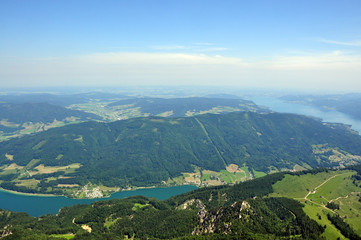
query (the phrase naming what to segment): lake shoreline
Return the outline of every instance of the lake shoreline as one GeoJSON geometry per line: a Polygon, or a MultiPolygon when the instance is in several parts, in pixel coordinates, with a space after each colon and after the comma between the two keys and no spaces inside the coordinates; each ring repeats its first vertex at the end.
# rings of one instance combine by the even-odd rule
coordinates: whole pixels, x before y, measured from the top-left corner
{"type": "Polygon", "coordinates": [[[0,189],[0,209],[8,210],[16,212],[24,212],[34,217],[38,217],[45,214],[57,214],[60,208],[77,204],[90,204],[94,202],[110,200],[111,199],[121,199],[134,196],[143,196],[157,199],[164,200],[176,195],[195,190],[197,187],[190,185],[182,185],[178,186],[157,188],[138,189],[133,191],[120,191],[116,192],[107,198],[85,199],[75,199],[62,196],[39,194],[32,194],[20,193],[13,191],[9,191],[0,189]]]}
{"type": "Polygon", "coordinates": [[[100,198],[72,198],[65,195],[46,194],[44,193],[32,193],[20,192],[12,190],[5,189],[0,187],[0,191],[6,192],[17,195],[29,196],[40,197],[64,197],[68,199],[79,200],[83,200],[90,199],[88,200],[97,199],[100,201],[103,199],[105,200],[111,198],[112,195],[117,193],[124,192],[130,192],[138,190],[146,189],[165,188],[181,186],[195,186],[198,188],[200,187],[195,185],[189,184],[180,184],[182,185],[163,186],[161,185],[157,186],[155,185],[147,187],[134,187],[123,189],[118,190],[113,192],[109,195],[104,196],[100,198]]]}
{"type": "Polygon", "coordinates": [[[42,197],[59,197],[63,196],[66,197],[63,195],[48,194],[36,193],[30,193],[20,192],[12,190],[5,189],[0,187],[0,191],[6,192],[17,195],[29,196],[42,197]]]}

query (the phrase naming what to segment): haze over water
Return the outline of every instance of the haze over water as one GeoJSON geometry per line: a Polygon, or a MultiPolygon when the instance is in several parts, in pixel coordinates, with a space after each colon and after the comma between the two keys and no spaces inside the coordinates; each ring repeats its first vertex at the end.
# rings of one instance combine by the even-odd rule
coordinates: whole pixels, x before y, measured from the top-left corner
{"type": "Polygon", "coordinates": [[[301,115],[311,116],[322,119],[323,122],[342,123],[353,126],[351,128],[356,131],[361,132],[361,121],[341,112],[333,110],[324,110],[311,106],[293,103],[288,102],[272,97],[265,97],[253,97],[250,99],[258,105],[267,107],[273,111],[277,112],[286,113],[303,114],[301,115]]]}

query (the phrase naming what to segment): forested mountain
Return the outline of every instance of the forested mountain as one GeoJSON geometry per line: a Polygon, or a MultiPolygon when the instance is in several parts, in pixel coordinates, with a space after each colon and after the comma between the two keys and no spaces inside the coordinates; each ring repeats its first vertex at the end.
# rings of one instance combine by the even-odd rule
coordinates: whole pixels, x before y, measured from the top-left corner
{"type": "Polygon", "coordinates": [[[325,110],[336,110],[343,113],[347,114],[357,119],[361,119],[361,94],[355,93],[353,94],[339,94],[319,96],[311,95],[285,96],[281,98],[285,100],[299,103],[313,106],[318,107],[325,110]]]}
{"type": "Polygon", "coordinates": [[[361,148],[361,137],[349,131],[341,125],[328,124],[303,116],[276,113],[260,114],[248,112],[218,115],[208,114],[185,118],[162,118],[158,117],[138,118],[108,123],[88,122],[52,129],[45,132],[0,143],[1,187],[21,191],[27,191],[30,180],[33,192],[46,192],[61,186],[57,191],[64,191],[64,185],[83,186],[88,183],[124,188],[134,186],[146,186],[168,182],[186,173],[193,173],[195,168],[219,172],[230,166],[244,167],[254,174],[258,171],[266,173],[299,167],[312,168],[323,166],[344,166],[360,162],[361,148]],[[42,180],[37,182],[30,179],[42,180]]]}
{"type": "Polygon", "coordinates": [[[21,124],[28,122],[36,123],[37,122],[47,123],[51,123],[55,120],[61,121],[67,118],[72,117],[78,118],[80,120],[100,120],[101,118],[97,115],[76,110],[73,110],[58,106],[46,103],[24,103],[20,104],[8,103],[0,103],[0,120],[5,120],[12,123],[21,124]]]}
{"type": "Polygon", "coordinates": [[[177,117],[190,116],[194,114],[198,114],[207,111],[217,111],[217,107],[223,109],[218,109],[221,110],[230,112],[233,111],[265,111],[265,109],[262,109],[256,105],[251,101],[241,99],[225,98],[217,98],[195,97],[188,98],[172,98],[168,99],[162,98],[146,98],[126,99],[118,101],[108,104],[108,107],[130,105],[133,107],[139,108],[142,113],[150,115],[156,115],[164,113],[168,116],[177,117]]]}

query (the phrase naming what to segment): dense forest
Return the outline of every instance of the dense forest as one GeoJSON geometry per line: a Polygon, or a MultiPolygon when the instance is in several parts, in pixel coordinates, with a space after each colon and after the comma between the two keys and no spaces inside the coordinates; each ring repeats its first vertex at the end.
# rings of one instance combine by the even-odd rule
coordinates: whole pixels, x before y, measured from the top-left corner
{"type": "MultiPolygon", "coordinates": [[[[230,164],[235,164],[266,173],[273,167],[279,170],[293,168],[295,164],[302,166],[317,167],[338,166],[341,161],[332,161],[328,158],[316,159],[312,149],[314,144],[325,144],[329,147],[338,149],[348,154],[361,155],[361,137],[349,131],[341,125],[328,125],[314,119],[298,115],[273,113],[261,114],[250,112],[241,112],[218,115],[208,114],[185,118],[162,118],[158,117],[138,118],[109,123],[89,122],[53,129],[34,135],[11,140],[0,143],[0,166],[7,166],[15,163],[19,166],[27,166],[26,170],[33,170],[33,177],[38,175],[35,168],[41,164],[48,166],[67,166],[76,162],[81,167],[70,173],[63,168],[67,177],[56,180],[53,184],[76,184],[83,185],[89,183],[123,187],[132,186],[146,186],[157,184],[170,178],[180,176],[182,172],[193,172],[194,166],[215,171],[220,171],[230,164]]],[[[2,173],[3,187],[10,186],[6,181],[7,176],[2,173]]],[[[49,176],[39,173],[38,180],[49,176]]]]}

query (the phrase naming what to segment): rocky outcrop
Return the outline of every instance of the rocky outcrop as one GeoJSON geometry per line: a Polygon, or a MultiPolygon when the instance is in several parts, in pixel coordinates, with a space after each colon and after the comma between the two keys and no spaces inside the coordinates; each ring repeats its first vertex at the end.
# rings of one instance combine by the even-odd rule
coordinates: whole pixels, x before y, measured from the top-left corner
{"type": "Polygon", "coordinates": [[[231,206],[227,207],[221,207],[208,212],[204,209],[201,209],[198,213],[199,221],[199,225],[194,228],[192,235],[202,235],[212,233],[221,233],[226,235],[232,233],[231,227],[232,225],[232,221],[236,220],[240,220],[241,218],[246,219],[251,213],[252,215],[252,210],[250,205],[246,200],[241,202],[234,202],[231,206]]]}

